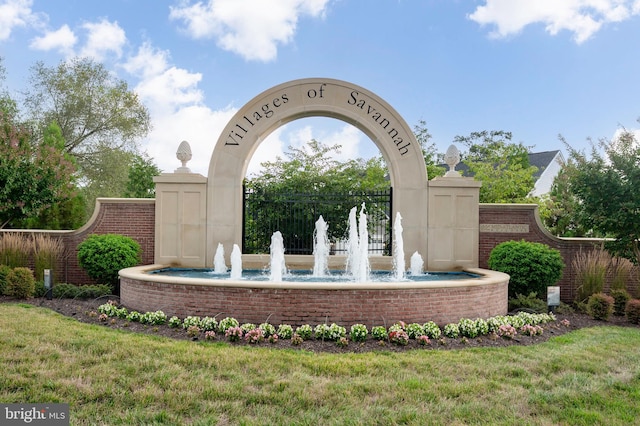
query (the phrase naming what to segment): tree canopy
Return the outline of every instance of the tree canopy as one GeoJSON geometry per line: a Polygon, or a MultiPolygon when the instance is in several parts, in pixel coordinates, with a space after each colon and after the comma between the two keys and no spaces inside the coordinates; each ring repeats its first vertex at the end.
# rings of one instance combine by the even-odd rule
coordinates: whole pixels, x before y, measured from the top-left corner
{"type": "Polygon", "coordinates": [[[60,63],[57,67],[47,67],[41,62],[36,63],[31,69],[30,88],[26,93],[25,104],[32,118],[43,127],[52,122],[56,122],[60,126],[65,143],[64,150],[82,161],[86,157],[103,154],[105,147],[111,149],[135,150],[138,140],[146,135],[150,129],[150,117],[147,109],[139,100],[137,94],[129,89],[127,83],[114,77],[103,65],[88,58],[77,58],[60,63]]]}
{"type": "Polygon", "coordinates": [[[42,143],[35,145],[32,140],[32,134],[22,125],[14,123],[5,113],[0,112],[0,229],[14,220],[18,220],[37,215],[44,209],[59,201],[69,197],[73,188],[73,180],[72,176],[75,170],[73,163],[59,150],[62,143],[59,129],[55,123],[51,124],[45,132],[45,137],[42,143]]]}
{"type": "Polygon", "coordinates": [[[604,236],[616,239],[606,246],[615,254],[626,257],[636,262],[640,262],[640,192],[638,188],[640,181],[640,143],[632,132],[624,130],[613,140],[601,140],[597,143],[592,143],[589,155],[566,144],[575,167],[571,169],[570,180],[570,190],[579,200],[578,218],[585,227],[598,231],[604,236]]]}
{"type": "Polygon", "coordinates": [[[245,185],[250,194],[247,205],[245,230],[249,244],[253,244],[253,248],[247,246],[247,251],[260,252],[267,252],[271,235],[276,230],[282,233],[287,246],[305,247],[310,251],[313,231],[313,224],[321,214],[330,225],[329,236],[334,241],[345,236],[349,210],[363,202],[367,202],[367,212],[370,217],[379,217],[387,214],[385,206],[376,204],[375,200],[364,195],[365,192],[388,190],[390,186],[385,162],[379,157],[366,160],[360,158],[342,162],[336,159],[334,155],[340,151],[340,145],[331,146],[312,140],[302,148],[290,147],[285,159],[278,157],[275,161],[262,163],[263,170],[255,176],[246,179],[245,185]],[[331,198],[330,204],[317,200],[331,198]],[[313,194],[312,198],[307,199],[305,194],[313,194]]]}
{"type": "Polygon", "coordinates": [[[512,143],[512,133],[504,131],[482,131],[473,132],[468,136],[455,136],[454,142],[467,147],[467,151],[463,155],[463,160],[468,168],[470,174],[483,183],[479,195],[481,203],[517,203],[530,201],[529,193],[534,189],[536,167],[530,165],[528,160],[529,148],[520,143],[512,143]]]}

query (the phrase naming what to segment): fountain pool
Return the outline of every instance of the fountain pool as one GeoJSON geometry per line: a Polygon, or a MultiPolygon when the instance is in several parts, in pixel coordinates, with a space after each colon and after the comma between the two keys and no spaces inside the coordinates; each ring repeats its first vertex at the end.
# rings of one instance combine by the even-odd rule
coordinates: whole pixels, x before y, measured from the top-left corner
{"type": "MultiPolygon", "coordinates": [[[[508,275],[499,272],[475,268],[465,270],[466,276],[456,273],[456,279],[445,279],[447,275],[433,274],[438,280],[369,281],[365,282],[345,281],[336,282],[315,280],[311,282],[302,280],[284,281],[256,281],[246,279],[179,277],[154,273],[167,265],[147,265],[120,270],[121,300],[127,308],[143,312],[161,309],[168,315],[176,315],[182,318],[191,315],[226,317],[231,316],[242,322],[261,323],[268,320],[272,324],[286,323],[291,325],[333,323],[347,326],[361,322],[368,326],[390,324],[396,321],[419,322],[434,321],[441,325],[464,318],[486,318],[507,313],[508,275]]],[[[244,268],[264,271],[270,261],[269,255],[245,255],[241,257],[244,268]]],[[[303,269],[310,271],[309,266],[313,264],[313,256],[286,255],[286,262],[290,270],[303,269]]],[[[372,258],[372,270],[386,269],[390,275],[392,260],[387,257],[372,258]]],[[[344,270],[344,256],[330,256],[330,270],[344,270]]]]}

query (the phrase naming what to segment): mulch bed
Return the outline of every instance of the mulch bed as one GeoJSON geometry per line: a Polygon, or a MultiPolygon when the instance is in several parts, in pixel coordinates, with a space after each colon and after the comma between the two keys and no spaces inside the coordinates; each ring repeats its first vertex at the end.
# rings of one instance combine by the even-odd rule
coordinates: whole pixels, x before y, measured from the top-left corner
{"type": "MultiPolygon", "coordinates": [[[[281,339],[275,343],[264,341],[257,344],[257,346],[284,349],[304,350],[313,352],[342,353],[356,353],[372,351],[385,351],[400,352],[410,350],[445,350],[487,347],[503,347],[517,345],[529,345],[541,343],[554,336],[558,336],[577,329],[596,326],[620,326],[640,328],[640,326],[631,324],[623,317],[613,316],[607,321],[594,320],[586,314],[573,313],[569,314],[556,314],[557,322],[543,325],[544,333],[538,336],[516,335],[514,339],[507,339],[489,335],[471,339],[457,338],[459,339],[443,338],[423,346],[411,339],[405,347],[387,342],[380,342],[369,336],[365,342],[349,342],[347,346],[341,347],[334,342],[311,339],[294,346],[290,340],[281,339]],[[568,320],[568,325],[563,324],[563,320],[568,320]]],[[[196,338],[191,337],[181,328],[172,328],[167,325],[153,326],[110,317],[105,321],[100,321],[97,307],[109,299],[90,300],[62,299],[48,300],[44,298],[19,300],[0,295],[0,303],[27,303],[47,308],[84,323],[96,324],[108,328],[165,337],[178,340],[200,341],[204,339],[203,334],[196,338]]],[[[244,341],[229,342],[229,344],[246,346],[251,345],[244,341]]],[[[224,337],[218,334],[217,341],[227,341],[224,337]]],[[[347,333],[350,325],[342,325],[347,327],[347,333]]]]}

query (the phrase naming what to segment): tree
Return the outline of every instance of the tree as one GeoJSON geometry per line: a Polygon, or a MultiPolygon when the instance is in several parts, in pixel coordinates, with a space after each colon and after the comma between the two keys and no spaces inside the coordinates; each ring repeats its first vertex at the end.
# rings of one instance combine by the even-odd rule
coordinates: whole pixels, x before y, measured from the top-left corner
{"type": "Polygon", "coordinates": [[[385,207],[363,192],[388,190],[390,186],[384,161],[380,157],[367,160],[359,159],[341,162],[332,156],[340,150],[340,145],[329,146],[312,139],[304,148],[294,148],[290,147],[285,159],[278,157],[275,161],[262,163],[263,169],[261,173],[246,180],[244,185],[251,194],[249,207],[245,216],[246,220],[247,241],[256,241],[254,251],[259,252],[267,252],[271,235],[276,230],[280,231],[285,239],[285,244],[290,247],[304,245],[308,250],[312,247],[307,243],[297,243],[312,240],[313,228],[307,225],[313,223],[321,215],[330,224],[329,237],[334,240],[344,237],[349,210],[366,202],[368,215],[373,221],[387,214],[385,207]],[[299,198],[295,200],[291,199],[292,194],[304,194],[315,194],[305,199],[299,198]],[[331,198],[331,203],[317,203],[318,199],[331,198]],[[295,216],[298,220],[291,220],[295,216]]]}
{"type": "Polygon", "coordinates": [[[421,147],[427,170],[428,179],[432,179],[435,177],[444,175],[446,171],[441,165],[443,159],[441,155],[437,153],[435,143],[431,142],[432,135],[429,133],[424,120],[419,120],[418,124],[415,125],[413,131],[415,136],[421,147]]]}
{"type": "Polygon", "coordinates": [[[520,143],[511,143],[512,133],[503,131],[483,131],[479,132],[473,132],[468,136],[455,136],[454,142],[465,146],[469,149],[462,157],[469,170],[469,174],[483,183],[480,189],[480,203],[515,203],[532,201],[529,195],[534,187],[535,182],[534,175],[538,168],[530,165],[528,160],[529,148],[520,143]]]}
{"type": "Polygon", "coordinates": [[[606,243],[606,248],[615,255],[628,258],[636,263],[640,262],[640,192],[637,187],[640,182],[640,145],[634,133],[624,130],[613,140],[602,139],[597,143],[592,143],[590,157],[566,144],[570,157],[575,163],[575,168],[570,177],[571,191],[579,200],[579,220],[587,227],[599,231],[602,235],[615,239],[606,243]]]}
{"type": "Polygon", "coordinates": [[[40,61],[32,68],[31,81],[31,90],[26,93],[25,103],[36,122],[45,125],[52,122],[59,123],[65,143],[65,151],[78,158],[80,165],[84,167],[84,158],[103,154],[104,149],[136,150],[137,139],[145,137],[150,129],[150,117],[147,109],[140,101],[136,93],[129,90],[127,83],[114,77],[103,65],[88,58],[76,58],[60,64],[56,67],[48,68],[40,61]]]}
{"type": "MultiPolygon", "coordinates": [[[[75,170],[73,163],[60,152],[60,141],[54,136],[48,137],[39,144],[34,144],[32,140],[32,134],[22,125],[16,123],[4,113],[0,111],[0,228],[5,227],[10,222],[38,215],[42,210],[51,205],[69,197],[73,188],[72,181],[72,175],[75,170]]],[[[52,131],[55,135],[55,124],[52,124],[52,131]]]]}
{"type": "Polygon", "coordinates": [[[601,236],[591,228],[585,227],[581,221],[578,213],[580,209],[580,200],[572,193],[571,186],[571,177],[575,172],[576,165],[570,157],[562,166],[562,168],[558,174],[554,179],[550,192],[541,197],[539,201],[540,210],[540,216],[548,230],[553,234],[557,236],[568,237],[594,237],[601,236]]]}
{"type": "Polygon", "coordinates": [[[162,171],[154,164],[152,159],[145,155],[136,155],[133,158],[129,166],[128,179],[126,186],[125,197],[134,198],[155,198],[155,185],[153,181],[153,177],[160,175],[162,171]]]}

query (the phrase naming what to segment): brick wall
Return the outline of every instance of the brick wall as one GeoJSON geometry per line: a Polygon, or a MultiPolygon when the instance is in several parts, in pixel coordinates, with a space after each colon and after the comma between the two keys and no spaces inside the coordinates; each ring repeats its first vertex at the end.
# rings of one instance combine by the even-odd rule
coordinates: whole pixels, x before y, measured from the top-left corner
{"type": "Polygon", "coordinates": [[[507,313],[507,284],[503,282],[476,286],[434,288],[345,290],[269,288],[245,288],[199,285],[156,283],[124,278],[121,284],[121,298],[128,308],[142,312],[160,309],[168,315],[176,315],[183,318],[189,315],[210,316],[220,319],[230,315],[240,322],[261,323],[267,321],[274,324],[284,323],[292,325],[334,323],[341,325],[362,323],[368,326],[391,324],[398,321],[423,323],[427,321],[434,321],[442,326],[451,322],[456,322],[461,318],[486,318],[507,313]]]}
{"type": "MultiPolygon", "coordinates": [[[[155,201],[151,199],[99,199],[93,216],[85,226],[75,231],[18,231],[33,233],[48,233],[63,239],[66,249],[66,258],[56,274],[56,282],[85,283],[92,282],[78,265],[77,258],[77,245],[91,234],[115,233],[130,236],[140,243],[142,250],[142,264],[152,264],[154,260],[155,201]]],[[[561,251],[566,265],[562,278],[559,283],[561,290],[561,299],[566,302],[572,302],[576,293],[574,280],[575,274],[571,266],[572,260],[580,250],[591,250],[602,242],[598,239],[573,239],[557,238],[551,235],[540,223],[535,205],[523,204],[481,204],[479,208],[480,233],[479,238],[479,267],[486,268],[490,251],[499,243],[511,240],[524,240],[544,243],[561,251]]]]}
{"type": "Polygon", "coordinates": [[[39,233],[59,238],[63,241],[65,248],[65,254],[55,273],[55,282],[62,282],[78,284],[90,284],[94,282],[78,264],[77,255],[77,246],[88,236],[92,234],[121,234],[132,238],[140,244],[142,251],[142,264],[152,264],[154,260],[155,228],[155,199],[109,199],[103,198],[97,200],[94,214],[85,226],[75,231],[61,231],[3,230],[3,232],[19,232],[26,235],[39,233]]]}

